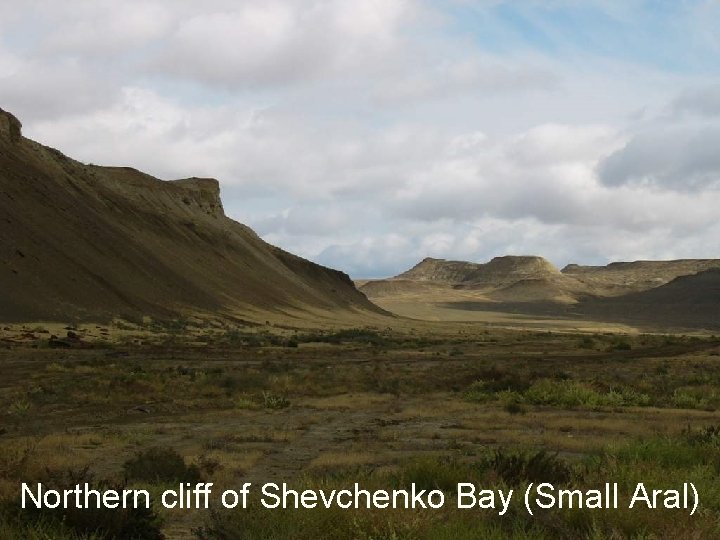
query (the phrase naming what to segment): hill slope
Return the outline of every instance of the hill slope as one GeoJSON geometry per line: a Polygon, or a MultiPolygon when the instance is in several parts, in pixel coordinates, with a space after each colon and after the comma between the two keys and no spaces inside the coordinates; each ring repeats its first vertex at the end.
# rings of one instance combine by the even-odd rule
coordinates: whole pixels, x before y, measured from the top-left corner
{"type": "Polygon", "coordinates": [[[609,298],[586,298],[576,308],[578,312],[596,318],[663,325],[672,324],[677,326],[715,329],[720,327],[720,269],[714,268],[691,275],[684,275],[676,278],[666,284],[652,289],[609,298]]]}
{"type": "Polygon", "coordinates": [[[498,314],[550,318],[568,321],[597,321],[613,323],[649,325],[655,327],[720,328],[720,259],[694,259],[671,261],[641,261],[612,263],[606,266],[587,266],[569,265],[560,271],[543,258],[528,256],[496,257],[486,264],[426,258],[409,271],[392,278],[365,282],[359,287],[370,298],[384,308],[406,316],[450,320],[479,320],[497,318],[498,314]]]}
{"type": "Polygon", "coordinates": [[[79,163],[54,150],[22,137],[20,121],[0,108],[0,320],[11,321],[89,319],[147,315],[167,317],[190,311],[218,312],[242,316],[243,312],[337,310],[380,313],[343,273],[317,265],[265,243],[251,229],[224,216],[217,180],[195,178],[165,182],[130,168],[92,166],[79,163]]]}
{"type": "Polygon", "coordinates": [[[680,276],[690,275],[710,269],[720,268],[720,259],[686,259],[684,260],[616,262],[611,263],[605,266],[584,266],[571,264],[562,269],[562,273],[581,282],[596,294],[604,296],[613,296],[652,289],[667,283],[680,276]]]}

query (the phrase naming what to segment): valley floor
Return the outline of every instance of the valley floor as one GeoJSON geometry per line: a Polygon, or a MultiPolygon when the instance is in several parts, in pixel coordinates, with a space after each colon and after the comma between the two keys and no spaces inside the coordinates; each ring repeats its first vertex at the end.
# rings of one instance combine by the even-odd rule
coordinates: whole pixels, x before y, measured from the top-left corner
{"type": "Polygon", "coordinates": [[[499,329],[476,324],[404,323],[395,329],[371,327],[329,331],[258,328],[207,331],[180,325],[161,334],[69,343],[67,348],[50,348],[47,336],[35,328],[24,342],[8,341],[0,353],[0,535],[4,538],[74,538],[123,536],[130,521],[148,539],[161,532],[168,538],[563,538],[712,538],[720,535],[720,488],[715,481],[720,461],[720,429],[715,411],[720,405],[720,340],[715,337],[601,332],[585,333],[499,329]],[[407,511],[267,510],[255,505],[244,511],[215,512],[155,509],[158,515],[117,517],[18,511],[19,482],[41,482],[56,486],[79,479],[144,487],[154,494],[191,478],[215,483],[217,490],[274,481],[295,486],[351,486],[355,482],[385,488],[415,484],[443,490],[452,499],[456,481],[522,489],[530,482],[546,481],[577,488],[618,481],[623,490],[641,480],[665,488],[693,481],[700,492],[701,509],[693,518],[684,510],[551,510],[533,518],[522,513],[520,506],[505,516],[474,510],[407,511]]]}

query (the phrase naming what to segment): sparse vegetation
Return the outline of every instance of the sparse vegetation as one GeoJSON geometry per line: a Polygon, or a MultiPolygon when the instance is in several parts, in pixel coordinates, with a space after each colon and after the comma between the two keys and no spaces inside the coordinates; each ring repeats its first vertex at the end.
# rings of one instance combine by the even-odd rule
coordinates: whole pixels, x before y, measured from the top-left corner
{"type": "Polygon", "coordinates": [[[124,475],[127,481],[136,481],[152,483],[185,482],[197,482],[200,478],[199,468],[195,464],[187,465],[180,454],[173,449],[164,447],[152,447],[138,452],[124,463],[123,467],[124,475]]]}
{"type": "Polygon", "coordinates": [[[676,513],[590,513],[583,510],[550,512],[535,520],[513,510],[501,520],[493,515],[453,511],[427,512],[270,511],[254,503],[246,512],[197,513],[192,524],[199,539],[281,537],[312,538],[329,526],[340,538],[528,538],[683,537],[687,531],[699,538],[718,536],[720,494],[712,479],[720,458],[719,430],[713,410],[720,405],[717,339],[660,335],[624,336],[609,334],[580,335],[487,329],[422,335],[422,330],[352,329],[346,331],[296,332],[276,326],[200,329],[191,321],[155,342],[154,349],[128,341],[121,348],[53,350],[18,347],[0,351],[8,375],[0,384],[0,525],[0,538],[90,538],[86,523],[98,522],[110,532],[137,522],[156,533],[178,516],[166,510],[118,517],[117,528],[98,513],[83,522],[60,514],[17,514],[17,480],[67,482],[66,471],[83,471],[107,485],[140,484],[153,490],[182,481],[210,480],[220,486],[236,486],[239,477],[277,475],[295,486],[345,486],[357,481],[371,487],[416,484],[443,491],[452,499],[457,481],[521,488],[530,481],[552,481],[575,487],[590,486],[611,479],[628,486],[640,477],[669,482],[691,479],[703,490],[704,513],[690,522],[676,513]],[[630,349],[615,346],[626,341],[630,349]]]}

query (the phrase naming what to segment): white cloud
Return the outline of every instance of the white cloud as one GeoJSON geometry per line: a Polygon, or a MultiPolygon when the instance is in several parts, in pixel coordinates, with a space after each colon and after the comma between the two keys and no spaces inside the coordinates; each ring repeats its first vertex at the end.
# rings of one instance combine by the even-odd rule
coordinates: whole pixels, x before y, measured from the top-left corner
{"type": "Polygon", "coordinates": [[[411,15],[412,3],[404,0],[389,0],[352,3],[336,0],[305,2],[270,0],[226,4],[225,9],[207,11],[199,10],[180,20],[175,30],[167,36],[163,47],[149,64],[149,69],[221,86],[242,87],[310,80],[321,77],[359,71],[366,76],[379,71],[397,55],[400,40],[399,25],[411,15]]]}
{"type": "Polygon", "coordinates": [[[161,38],[171,29],[174,18],[168,3],[134,0],[123,1],[122,9],[117,9],[117,3],[110,0],[101,0],[92,2],[29,2],[36,5],[35,15],[39,21],[44,21],[48,28],[36,45],[37,53],[47,57],[56,57],[60,55],[82,57],[95,61],[105,61],[109,58],[118,60],[129,51],[141,49],[150,43],[161,38]]]}

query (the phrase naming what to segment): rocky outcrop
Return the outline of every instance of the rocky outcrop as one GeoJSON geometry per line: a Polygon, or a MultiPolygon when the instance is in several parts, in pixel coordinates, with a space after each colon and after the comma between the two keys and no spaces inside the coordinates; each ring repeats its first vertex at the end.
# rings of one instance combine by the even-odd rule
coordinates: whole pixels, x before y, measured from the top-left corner
{"type": "Polygon", "coordinates": [[[8,112],[7,112],[0,108],[0,138],[15,144],[20,141],[22,137],[22,124],[15,116],[8,112]]]}

